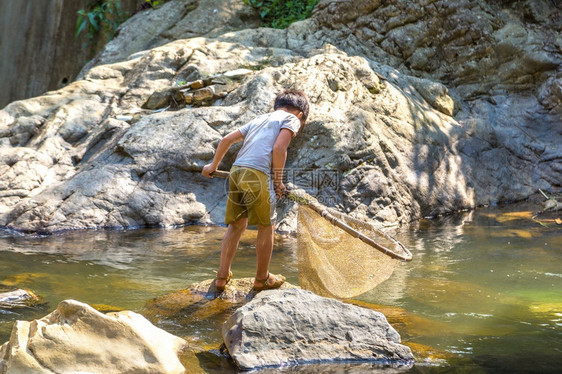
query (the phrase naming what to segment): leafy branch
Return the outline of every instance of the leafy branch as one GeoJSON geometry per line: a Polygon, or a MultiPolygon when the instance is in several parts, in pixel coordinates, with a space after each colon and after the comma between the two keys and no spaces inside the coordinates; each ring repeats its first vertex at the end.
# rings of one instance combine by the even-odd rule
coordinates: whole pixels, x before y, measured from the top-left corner
{"type": "Polygon", "coordinates": [[[315,6],[319,0],[244,0],[244,3],[250,5],[259,11],[264,26],[280,29],[288,27],[291,23],[309,18],[315,6]]]}
{"type": "Polygon", "coordinates": [[[121,4],[119,0],[96,0],[89,3],[86,9],[82,9],[77,12],[78,16],[76,24],[76,29],[75,36],[79,36],[82,32],[87,31],[89,41],[92,41],[98,33],[102,30],[106,31],[109,34],[110,38],[114,35],[117,28],[123,20],[124,16],[121,10],[121,4]]]}
{"type": "MultiPolygon", "coordinates": [[[[76,26],[75,36],[77,37],[84,32],[87,32],[88,39],[91,43],[101,31],[105,31],[110,39],[114,36],[116,31],[119,26],[128,16],[122,12],[121,0],[93,0],[88,3],[85,9],[82,9],[77,12],[78,16],[76,26]]],[[[157,8],[168,0],[144,0],[143,4],[139,8],[139,10],[150,8],[157,8]]]]}

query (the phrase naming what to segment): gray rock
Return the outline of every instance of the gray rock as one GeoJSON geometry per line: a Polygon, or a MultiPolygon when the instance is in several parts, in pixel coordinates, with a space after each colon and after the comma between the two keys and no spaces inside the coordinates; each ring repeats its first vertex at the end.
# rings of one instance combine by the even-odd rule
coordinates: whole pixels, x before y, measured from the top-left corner
{"type": "Polygon", "coordinates": [[[449,116],[453,116],[455,109],[454,101],[448,94],[448,90],[444,85],[437,82],[433,82],[426,79],[422,79],[414,77],[409,77],[410,82],[425,100],[435,109],[449,116]]]}
{"type": "Polygon", "coordinates": [[[562,78],[550,77],[540,88],[539,94],[538,98],[540,103],[546,108],[562,116],[562,78]]]}
{"type": "MultiPolygon", "coordinates": [[[[0,65],[0,79],[4,86],[0,93],[0,109],[12,101],[24,99],[43,94],[48,91],[59,89],[72,81],[87,62],[97,53],[101,51],[110,36],[109,32],[96,33],[93,40],[89,40],[87,30],[76,37],[77,11],[87,9],[88,0],[59,0],[56,6],[49,1],[34,5],[16,0],[7,0],[2,2],[2,12],[0,16],[0,55],[3,56],[0,65]]],[[[138,0],[120,0],[121,11],[125,14],[129,14],[138,9],[138,0]]]]}
{"type": "Polygon", "coordinates": [[[251,301],[236,311],[223,326],[223,338],[228,351],[238,366],[244,370],[311,363],[342,361],[379,361],[389,363],[397,363],[407,366],[412,364],[414,358],[409,348],[400,344],[400,336],[388,323],[382,313],[318,296],[308,291],[298,289],[262,291],[251,301]]]}
{"type": "Polygon", "coordinates": [[[559,39],[561,19],[559,10],[545,1],[526,1],[524,6],[513,7],[511,2],[474,1],[466,0],[453,2],[401,1],[391,2],[354,0],[348,1],[322,0],[316,8],[313,16],[316,26],[313,33],[348,53],[358,54],[403,70],[409,68],[431,74],[432,79],[470,91],[469,95],[486,93],[491,90],[503,90],[516,91],[527,90],[541,84],[562,62],[557,44],[559,39]]]}
{"type": "Polygon", "coordinates": [[[195,0],[174,0],[165,2],[161,7],[136,14],[120,26],[118,35],[108,43],[102,52],[91,62],[85,67],[79,75],[80,78],[94,65],[108,64],[123,61],[131,56],[166,44],[173,40],[192,38],[200,36],[216,36],[229,31],[250,27],[256,27],[259,23],[259,18],[254,9],[237,0],[207,0],[203,2],[195,0]]]}
{"type": "Polygon", "coordinates": [[[547,211],[557,211],[562,210],[562,203],[553,198],[549,199],[544,203],[544,210],[547,211]]]}
{"type": "MultiPolygon", "coordinates": [[[[171,97],[176,96],[173,94],[177,94],[177,92],[174,92],[169,89],[162,89],[155,92],[149,97],[147,101],[143,106],[144,109],[149,109],[154,110],[168,107],[171,101],[171,97]]],[[[185,99],[180,100],[184,101],[185,99]]]]}
{"type": "Polygon", "coordinates": [[[236,69],[224,73],[223,76],[233,79],[239,79],[252,73],[254,71],[247,69],[236,69]]]}
{"type": "MultiPolygon", "coordinates": [[[[209,299],[218,298],[229,303],[243,303],[252,299],[257,293],[253,290],[254,278],[241,278],[237,279],[233,278],[226,286],[224,291],[218,293],[216,289],[214,279],[206,280],[202,282],[191,285],[188,290],[194,295],[209,299]]],[[[289,282],[285,282],[280,289],[284,289],[299,288],[289,282]]]]}

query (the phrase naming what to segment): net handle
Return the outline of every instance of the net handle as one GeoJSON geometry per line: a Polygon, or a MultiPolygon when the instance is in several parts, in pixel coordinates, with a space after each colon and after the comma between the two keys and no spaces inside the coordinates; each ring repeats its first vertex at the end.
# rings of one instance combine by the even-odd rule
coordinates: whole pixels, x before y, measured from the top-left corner
{"type": "Polygon", "coordinates": [[[217,170],[210,174],[214,177],[225,178],[229,178],[230,174],[229,172],[220,170],[217,170]]]}
{"type": "MultiPolygon", "coordinates": [[[[394,238],[387,237],[399,246],[404,253],[404,255],[399,254],[389,249],[378,244],[374,240],[357,230],[348,225],[344,222],[331,214],[326,207],[315,201],[308,201],[307,207],[308,206],[317,213],[334,225],[338,227],[367,244],[385,254],[395,259],[398,259],[404,261],[411,261],[413,257],[410,251],[394,238]]],[[[296,194],[288,193],[288,198],[294,201],[301,203],[302,198],[301,196],[298,201],[290,196],[296,194]]]]}
{"type": "MultiPolygon", "coordinates": [[[[325,206],[311,199],[287,190],[286,197],[295,202],[308,206],[332,224],[338,227],[367,244],[392,258],[404,261],[411,261],[413,257],[410,251],[395,239],[389,237],[392,241],[400,247],[404,254],[405,255],[399,254],[378,244],[372,239],[348,225],[344,222],[331,214],[325,206]]],[[[228,178],[230,174],[228,171],[217,170],[211,174],[213,177],[228,178]]]]}

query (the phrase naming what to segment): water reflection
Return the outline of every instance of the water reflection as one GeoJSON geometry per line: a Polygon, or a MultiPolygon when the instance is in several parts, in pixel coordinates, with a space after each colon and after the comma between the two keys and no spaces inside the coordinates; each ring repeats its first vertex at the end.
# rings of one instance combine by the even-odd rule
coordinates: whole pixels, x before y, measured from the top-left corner
{"type": "MultiPolygon", "coordinates": [[[[390,279],[371,291],[358,297],[359,301],[378,305],[418,356],[418,363],[409,371],[414,373],[453,372],[556,372],[562,365],[562,226],[554,224],[545,227],[531,220],[528,206],[510,206],[502,208],[485,209],[432,221],[425,220],[408,230],[403,230],[395,235],[415,254],[412,263],[399,263],[390,279]]],[[[220,242],[225,229],[217,227],[186,227],[172,230],[155,229],[117,232],[71,232],[64,235],[34,238],[3,232],[0,237],[0,281],[11,286],[29,288],[48,302],[44,308],[17,310],[0,310],[0,341],[7,341],[13,320],[40,318],[67,297],[93,304],[109,304],[140,312],[151,298],[185,288],[192,283],[213,277],[218,262],[220,242]]],[[[173,319],[161,321],[160,327],[184,336],[195,345],[207,349],[216,349],[221,341],[217,330],[225,315],[200,310],[187,326],[173,319]]],[[[289,237],[277,237],[271,271],[285,274],[291,283],[297,283],[296,239],[289,237]]],[[[236,277],[252,277],[255,270],[255,231],[249,231],[243,236],[233,269],[236,277]]],[[[208,372],[234,371],[231,365],[210,352],[200,357],[208,372]]],[[[363,368],[350,366],[340,367],[342,372],[360,372],[363,368]]]]}
{"type": "Polygon", "coordinates": [[[499,209],[484,209],[458,217],[450,217],[432,222],[422,221],[414,233],[405,233],[399,238],[408,243],[415,253],[411,266],[399,268],[390,280],[368,294],[362,296],[363,300],[401,306],[440,324],[438,338],[429,334],[405,334],[413,342],[441,348],[457,356],[456,365],[464,365],[465,360],[472,370],[482,368],[491,372],[556,372],[562,367],[562,333],[559,325],[562,312],[562,280],[557,275],[562,267],[562,233],[560,225],[543,226],[531,220],[525,207],[512,206],[499,209]]]}

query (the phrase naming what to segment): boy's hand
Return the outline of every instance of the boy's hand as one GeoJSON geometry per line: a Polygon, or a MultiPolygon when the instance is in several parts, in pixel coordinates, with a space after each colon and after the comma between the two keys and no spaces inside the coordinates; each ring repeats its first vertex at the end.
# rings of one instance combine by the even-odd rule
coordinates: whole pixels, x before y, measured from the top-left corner
{"type": "Polygon", "coordinates": [[[215,172],[217,168],[212,164],[208,164],[204,166],[201,173],[202,175],[208,178],[213,178],[212,173],[214,173],[215,172]]]}
{"type": "Polygon", "coordinates": [[[274,185],[275,192],[278,199],[280,199],[286,194],[287,190],[285,186],[282,182],[279,182],[274,185]]]}

